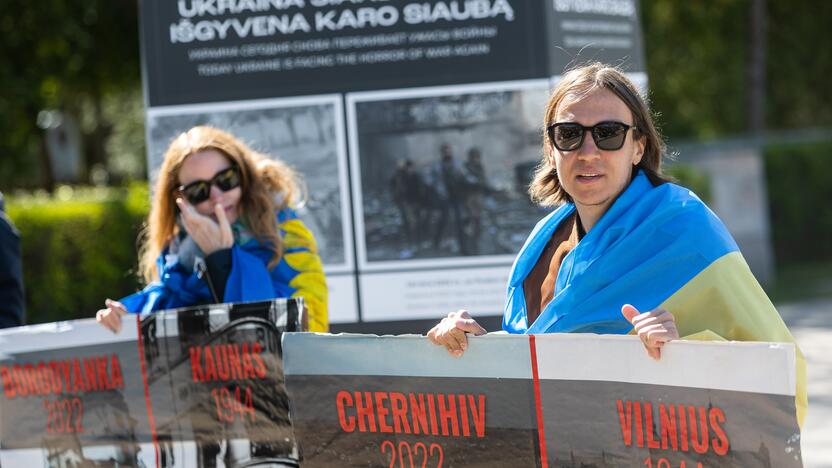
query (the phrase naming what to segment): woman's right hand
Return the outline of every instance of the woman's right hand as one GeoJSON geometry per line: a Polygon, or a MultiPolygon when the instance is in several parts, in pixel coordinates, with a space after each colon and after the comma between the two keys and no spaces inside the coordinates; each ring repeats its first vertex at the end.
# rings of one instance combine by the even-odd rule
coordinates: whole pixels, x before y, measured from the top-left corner
{"type": "Polygon", "coordinates": [[[478,324],[470,315],[467,311],[463,310],[451,313],[427,333],[428,338],[436,345],[445,346],[447,350],[452,356],[457,357],[461,356],[468,346],[467,333],[471,333],[475,335],[483,335],[488,332],[478,324]]]}
{"type": "Polygon", "coordinates": [[[209,217],[201,214],[182,197],[175,199],[181,214],[181,218],[186,230],[206,256],[216,251],[233,247],[234,239],[232,229],[221,204],[215,204],[214,209],[214,215],[218,218],[216,222],[209,217]]]}
{"type": "Polygon", "coordinates": [[[122,323],[122,316],[128,313],[128,312],[124,305],[117,301],[106,299],[105,302],[105,308],[96,312],[96,321],[113,332],[116,333],[120,332],[122,323]]]}

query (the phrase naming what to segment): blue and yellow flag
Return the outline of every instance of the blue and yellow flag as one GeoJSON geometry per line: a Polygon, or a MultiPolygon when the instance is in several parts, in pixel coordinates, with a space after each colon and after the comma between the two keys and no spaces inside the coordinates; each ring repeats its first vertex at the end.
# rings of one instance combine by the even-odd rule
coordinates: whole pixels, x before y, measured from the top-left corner
{"type": "MultiPolygon", "coordinates": [[[[269,300],[276,298],[303,297],[309,332],[328,332],[328,292],[324,273],[314,236],[291,208],[285,208],[277,213],[283,251],[278,264],[271,269],[266,268],[275,253],[251,236],[235,236],[236,241],[231,249],[232,265],[225,287],[222,302],[245,302],[269,300]]],[[[149,284],[141,291],[120,300],[131,313],[145,313],[214,302],[206,281],[195,272],[184,269],[176,255],[168,255],[167,248],[157,260],[159,279],[149,284]]]]}
{"type": "MultiPolygon", "coordinates": [[[[628,302],[643,312],[660,307],[672,312],[682,339],[780,342],[795,343],[793,338],[771,302],[751,272],[732,237],[717,216],[690,190],[669,183],[654,187],[641,171],[599,221],[564,259],[559,270],[553,299],[530,326],[527,322],[523,282],[536,263],[557,226],[575,211],[572,203],[564,204],[537,224],[515,260],[509,280],[502,328],[511,333],[554,333],[563,332],[624,334],[632,332],[632,325],[621,315],[621,307],[628,302]]],[[[802,423],[807,406],[805,360],[798,349],[796,403],[798,419],[802,423]]]]}

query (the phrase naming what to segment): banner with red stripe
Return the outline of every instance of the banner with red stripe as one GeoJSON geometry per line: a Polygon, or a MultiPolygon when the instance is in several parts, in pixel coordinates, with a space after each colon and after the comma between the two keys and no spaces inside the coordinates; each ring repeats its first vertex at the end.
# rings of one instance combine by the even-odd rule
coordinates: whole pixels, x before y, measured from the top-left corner
{"type": "Polygon", "coordinates": [[[295,433],[301,445],[305,466],[530,466],[553,467],[594,466],[712,467],[801,466],[800,437],[794,406],[795,360],[792,344],[673,342],[666,346],[661,361],[650,360],[637,337],[589,335],[492,335],[470,338],[470,346],[461,358],[454,358],[421,336],[318,335],[289,333],[283,339],[286,378],[295,433]]]}

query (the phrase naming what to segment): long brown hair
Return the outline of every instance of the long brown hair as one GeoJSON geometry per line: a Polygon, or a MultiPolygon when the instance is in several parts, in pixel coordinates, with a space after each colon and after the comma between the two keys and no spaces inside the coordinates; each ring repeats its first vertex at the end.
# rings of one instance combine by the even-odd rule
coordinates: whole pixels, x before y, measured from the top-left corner
{"type": "Polygon", "coordinates": [[[543,159],[537,167],[529,189],[529,193],[533,201],[543,206],[555,206],[573,200],[560,184],[555,168],[548,157],[549,151],[555,151],[545,129],[551,123],[561,102],[568,96],[576,95],[583,96],[597,89],[607,89],[617,96],[630,110],[637,130],[633,133],[633,138],[645,138],[644,152],[640,162],[633,168],[633,174],[642,169],[655,187],[672,179],[662,173],[662,159],[666,152],[666,147],[657,128],[654,123],[646,102],[635,86],[620,69],[597,62],[570,69],[563,77],[551,94],[545,112],[543,138],[543,159]]]}
{"type": "Polygon", "coordinates": [[[217,150],[240,169],[241,179],[240,217],[257,240],[274,252],[269,268],[277,264],[282,254],[282,242],[275,217],[275,211],[302,202],[304,197],[303,186],[296,172],[282,161],[272,159],[255,151],[229,133],[212,127],[196,126],[181,134],[172,141],[166,152],[156,181],[151,210],[141,238],[140,257],[140,273],[147,283],[157,278],[156,260],[162,251],[178,232],[175,200],[180,183],[178,176],[184,161],[193,154],[208,150],[217,150]]]}

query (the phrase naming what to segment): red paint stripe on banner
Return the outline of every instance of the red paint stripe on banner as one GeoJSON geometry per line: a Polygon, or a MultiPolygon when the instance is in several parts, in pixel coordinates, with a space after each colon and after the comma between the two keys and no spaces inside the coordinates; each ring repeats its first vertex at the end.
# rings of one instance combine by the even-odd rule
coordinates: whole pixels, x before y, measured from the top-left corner
{"type": "Polygon", "coordinates": [[[155,421],[153,415],[151,402],[149,392],[149,387],[145,364],[145,356],[142,336],[140,315],[135,314],[137,326],[137,336],[139,356],[140,365],[145,397],[148,419],[150,427],[155,454],[157,468],[160,467],[160,458],[157,435],[155,421]]]}
{"type": "Polygon", "coordinates": [[[535,406],[537,421],[539,444],[541,464],[542,468],[548,468],[548,461],[544,430],[544,423],[542,411],[539,376],[538,371],[536,350],[535,339],[535,335],[529,335],[529,341],[533,379],[535,406]]]}

